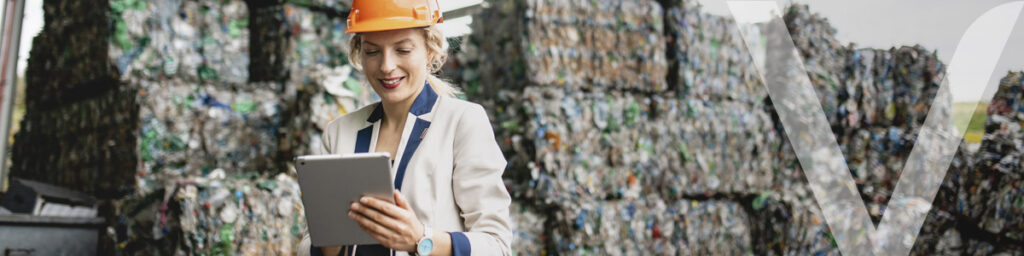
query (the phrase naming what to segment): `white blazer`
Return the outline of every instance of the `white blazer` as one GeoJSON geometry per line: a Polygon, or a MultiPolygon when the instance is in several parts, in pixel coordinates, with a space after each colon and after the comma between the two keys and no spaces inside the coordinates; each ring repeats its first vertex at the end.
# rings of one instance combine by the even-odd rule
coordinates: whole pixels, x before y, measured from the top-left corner
{"type": "MultiPolygon", "coordinates": [[[[506,167],[506,161],[496,141],[486,112],[481,105],[454,98],[437,95],[430,85],[426,84],[411,106],[391,172],[395,185],[408,200],[418,219],[435,230],[451,232],[453,255],[510,255],[513,236],[510,226],[509,211],[511,199],[501,177],[506,167]]],[[[322,136],[322,152],[330,154],[344,154],[374,151],[383,115],[383,110],[380,103],[375,103],[340,117],[329,124],[322,136]]],[[[400,255],[406,252],[395,252],[400,255]]]]}

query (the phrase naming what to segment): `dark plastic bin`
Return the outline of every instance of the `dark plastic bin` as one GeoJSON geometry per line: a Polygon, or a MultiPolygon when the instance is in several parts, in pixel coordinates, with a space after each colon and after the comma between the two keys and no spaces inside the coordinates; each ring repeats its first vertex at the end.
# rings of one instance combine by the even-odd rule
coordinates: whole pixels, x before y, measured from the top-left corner
{"type": "Polygon", "coordinates": [[[85,218],[38,216],[19,214],[0,215],[0,254],[5,255],[96,255],[98,238],[104,227],[104,219],[99,217],[85,218]]]}

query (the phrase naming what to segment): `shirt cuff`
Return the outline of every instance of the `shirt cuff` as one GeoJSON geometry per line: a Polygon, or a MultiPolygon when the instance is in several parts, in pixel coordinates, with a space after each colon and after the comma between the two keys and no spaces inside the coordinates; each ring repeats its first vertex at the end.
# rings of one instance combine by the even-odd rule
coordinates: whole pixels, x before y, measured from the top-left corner
{"type": "Polygon", "coordinates": [[[453,256],[471,256],[471,248],[470,243],[467,236],[461,232],[450,232],[451,239],[452,243],[452,248],[453,256]]]}

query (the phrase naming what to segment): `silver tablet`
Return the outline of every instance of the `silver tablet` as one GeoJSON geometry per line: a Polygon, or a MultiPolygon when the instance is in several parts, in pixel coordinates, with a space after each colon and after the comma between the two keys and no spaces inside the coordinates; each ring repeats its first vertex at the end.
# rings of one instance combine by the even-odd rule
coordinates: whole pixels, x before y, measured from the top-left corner
{"type": "Polygon", "coordinates": [[[390,174],[390,158],[388,153],[375,152],[377,153],[362,153],[347,155],[313,155],[297,157],[295,161],[304,209],[312,245],[317,246],[327,246],[373,244],[379,243],[359,227],[356,222],[347,216],[351,203],[366,195],[378,197],[394,204],[392,178],[390,174]]]}

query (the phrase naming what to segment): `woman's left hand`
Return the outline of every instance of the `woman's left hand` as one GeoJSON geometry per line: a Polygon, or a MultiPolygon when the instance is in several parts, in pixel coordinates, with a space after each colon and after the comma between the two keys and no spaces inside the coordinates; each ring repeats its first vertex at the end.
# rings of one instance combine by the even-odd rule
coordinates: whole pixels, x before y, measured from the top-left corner
{"type": "Polygon", "coordinates": [[[395,204],[376,198],[364,196],[357,202],[351,202],[348,216],[357,222],[360,227],[384,246],[393,249],[403,251],[415,251],[417,242],[423,237],[424,228],[402,194],[397,190],[393,190],[393,195],[395,199],[395,204]]]}

